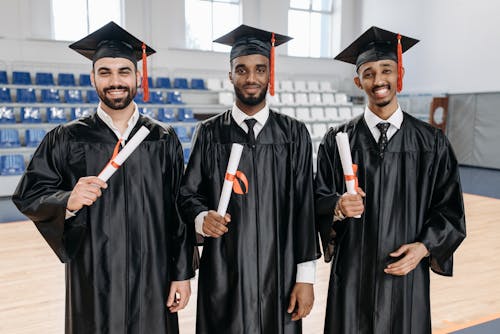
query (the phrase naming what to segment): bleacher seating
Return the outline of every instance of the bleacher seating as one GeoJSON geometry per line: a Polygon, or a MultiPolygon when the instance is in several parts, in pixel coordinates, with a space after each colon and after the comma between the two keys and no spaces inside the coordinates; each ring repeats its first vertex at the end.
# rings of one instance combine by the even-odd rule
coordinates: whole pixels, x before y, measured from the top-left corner
{"type": "Polygon", "coordinates": [[[36,100],[36,96],[35,89],[31,88],[18,88],[17,91],[16,98],[17,102],[28,103],[33,103],[37,102],[36,100]]]}
{"type": "Polygon", "coordinates": [[[324,123],[313,123],[312,126],[312,137],[316,139],[320,139],[323,138],[327,130],[327,125],[324,123]]]}
{"type": "Polygon", "coordinates": [[[344,93],[336,93],[335,96],[335,100],[336,104],[347,104],[349,103],[347,97],[348,96],[344,93]]]}
{"type": "Polygon", "coordinates": [[[310,92],[320,92],[320,88],[319,83],[318,81],[308,81],[307,84],[307,90],[310,92]]]}
{"type": "Polygon", "coordinates": [[[41,113],[40,108],[36,107],[21,107],[20,112],[20,118],[22,123],[42,123],[42,117],[41,113]]]}
{"type": "Polygon", "coordinates": [[[75,78],[73,74],[71,73],[60,73],[59,72],[57,81],[59,86],[75,86],[75,78]]]}
{"type": "Polygon", "coordinates": [[[88,74],[80,74],[79,77],[79,85],[82,86],[91,86],[91,82],[90,75],[88,74]]]}
{"type": "Polygon", "coordinates": [[[297,92],[306,92],[308,91],[306,86],[306,82],[301,80],[299,80],[294,82],[294,91],[297,92]]]}
{"type": "Polygon", "coordinates": [[[189,148],[184,148],[183,151],[184,160],[184,164],[187,164],[189,160],[190,152],[191,154],[191,149],[189,148]]]}
{"type": "Polygon", "coordinates": [[[13,71],[12,74],[12,84],[19,85],[31,85],[32,83],[31,79],[31,75],[29,72],[21,71],[13,71]]]}
{"type": "Polygon", "coordinates": [[[156,119],[155,112],[153,108],[147,107],[140,107],[139,110],[139,112],[143,115],[148,117],[152,119],[156,119]]]}
{"type": "Polygon", "coordinates": [[[174,126],[174,130],[176,133],[180,141],[185,143],[190,141],[191,140],[188,134],[187,128],[183,126],[174,126]]]}
{"type": "Polygon", "coordinates": [[[15,110],[11,107],[0,106],[0,123],[15,123],[16,121],[16,117],[14,111],[15,110]]]}
{"type": "Polygon", "coordinates": [[[150,102],[154,104],[162,104],[166,103],[166,100],[165,96],[163,92],[158,90],[159,91],[150,91],[150,102]]]}
{"type": "Polygon", "coordinates": [[[48,89],[42,89],[41,92],[41,101],[45,103],[59,103],[60,101],[60,99],[59,90],[52,88],[48,89]]]}
{"type": "Polygon", "coordinates": [[[95,109],[93,108],[81,107],[71,108],[71,118],[72,120],[84,117],[86,117],[94,113],[95,111],[95,109]]]}
{"type": "Polygon", "coordinates": [[[196,122],[197,120],[194,116],[192,109],[186,108],[179,108],[178,111],[178,120],[182,122],[196,122]]]}
{"type": "Polygon", "coordinates": [[[324,105],[335,105],[335,97],[333,93],[329,92],[330,93],[322,93],[322,100],[324,105]]]}
{"type": "Polygon", "coordinates": [[[308,105],[310,104],[308,98],[308,94],[306,93],[295,93],[295,103],[298,105],[308,105]]]}
{"type": "Polygon", "coordinates": [[[40,85],[49,86],[49,85],[53,86],[54,84],[54,80],[53,75],[52,73],[42,72],[37,72],[35,75],[35,83],[36,85],[40,85]]]}
{"type": "Polygon", "coordinates": [[[294,91],[293,82],[289,80],[285,80],[280,82],[280,91],[283,92],[292,92],[294,91]]]}
{"type": "Polygon", "coordinates": [[[309,97],[308,99],[310,104],[313,105],[322,105],[323,103],[322,98],[320,93],[309,93],[309,97]]]}
{"type": "Polygon", "coordinates": [[[47,109],[47,122],[50,123],[63,123],[67,122],[67,121],[64,108],[58,107],[50,107],[48,108],[47,109]]]}
{"type": "Polygon", "coordinates": [[[287,92],[285,93],[280,93],[280,103],[281,105],[290,106],[295,104],[295,100],[294,95],[295,94],[287,92]]]}
{"type": "Polygon", "coordinates": [[[324,110],[325,120],[328,121],[336,121],[340,120],[340,118],[338,114],[338,111],[336,107],[326,107],[324,110]]]}
{"type": "Polygon", "coordinates": [[[175,116],[174,110],[171,108],[159,108],[158,111],[158,120],[162,122],[173,122],[177,121],[177,118],[175,116]]]}
{"type": "Polygon", "coordinates": [[[87,90],[86,93],[86,97],[87,103],[98,103],[99,101],[99,97],[96,91],[94,90],[87,90]]]}
{"type": "Polygon", "coordinates": [[[199,78],[192,78],[191,81],[191,89],[199,89],[203,90],[206,89],[204,80],[199,78]]]}
{"type": "Polygon", "coordinates": [[[188,82],[187,78],[176,77],[178,78],[174,78],[173,87],[173,88],[178,89],[188,89],[188,82]]]}
{"type": "Polygon", "coordinates": [[[0,84],[8,84],[8,79],[7,72],[3,70],[1,71],[0,72],[0,84]]]}
{"type": "Polygon", "coordinates": [[[0,174],[5,176],[10,175],[20,175],[24,172],[25,168],[25,164],[23,155],[19,154],[8,154],[0,156],[0,174]]]}
{"type": "Polygon", "coordinates": [[[222,90],[225,91],[231,91],[231,93],[234,89],[234,87],[231,81],[227,78],[222,81],[222,90]]]}
{"type": "Polygon", "coordinates": [[[327,93],[335,92],[335,91],[332,87],[330,82],[328,81],[322,81],[319,83],[320,87],[319,87],[321,92],[329,92],[327,93]]]}
{"type": "Polygon", "coordinates": [[[5,128],[0,128],[0,148],[9,148],[20,147],[20,139],[19,134],[17,129],[5,128]]]}
{"type": "Polygon", "coordinates": [[[218,100],[219,104],[226,106],[232,105],[234,101],[234,97],[232,92],[229,92],[225,91],[223,92],[219,92],[218,96],[218,100]]]}
{"type": "Polygon", "coordinates": [[[352,118],[352,111],[350,107],[339,107],[338,112],[340,118],[344,120],[347,120],[352,118]]]}
{"type": "Polygon", "coordinates": [[[37,128],[29,128],[31,129],[26,129],[25,134],[25,146],[30,147],[37,147],[40,143],[46,134],[46,130],[45,129],[37,128]]]}
{"type": "Polygon", "coordinates": [[[311,119],[315,121],[323,121],[325,118],[324,111],[322,107],[312,107],[310,110],[311,115],[311,119]]]}
{"type": "Polygon", "coordinates": [[[83,98],[82,91],[78,89],[66,89],[68,90],[64,90],[64,98],[66,103],[83,103],[83,98]]]}
{"type": "Polygon", "coordinates": [[[295,111],[296,117],[296,118],[302,121],[308,121],[312,120],[312,119],[309,108],[305,107],[298,107],[300,108],[296,108],[296,113],[295,111]]]}
{"type": "Polygon", "coordinates": [[[170,89],[172,88],[170,78],[166,77],[157,77],[156,80],[156,86],[154,87],[159,88],[170,89]]]}
{"type": "Polygon", "coordinates": [[[296,117],[294,108],[290,107],[283,107],[285,108],[281,108],[280,112],[283,114],[287,115],[294,118],[296,117]]]}
{"type": "Polygon", "coordinates": [[[3,88],[0,88],[0,102],[5,102],[9,103],[12,101],[11,92],[10,94],[10,89],[5,87],[1,87],[3,88]]]}
{"type": "Polygon", "coordinates": [[[222,81],[216,78],[210,78],[208,79],[207,80],[207,89],[215,91],[219,91],[222,90],[222,81]]]}
{"type": "Polygon", "coordinates": [[[177,91],[173,91],[175,92],[167,92],[167,103],[170,104],[183,104],[181,93],[177,91]]]}

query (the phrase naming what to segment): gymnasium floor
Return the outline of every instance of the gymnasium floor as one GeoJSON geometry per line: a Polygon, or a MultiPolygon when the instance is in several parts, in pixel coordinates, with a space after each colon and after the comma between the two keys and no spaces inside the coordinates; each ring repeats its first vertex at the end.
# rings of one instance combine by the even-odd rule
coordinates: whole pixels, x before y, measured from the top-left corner
{"type": "MultiPolygon", "coordinates": [[[[500,225],[497,218],[500,214],[500,199],[491,198],[465,194],[468,236],[457,252],[455,258],[455,271],[453,279],[431,274],[431,290],[433,334],[453,333],[468,334],[500,333],[500,321],[487,322],[496,319],[500,319],[500,261],[500,225]]],[[[64,266],[60,264],[31,222],[0,223],[0,333],[33,334],[59,334],[64,332],[64,266]]],[[[304,322],[304,334],[322,334],[329,271],[329,267],[321,258],[319,262],[315,287],[316,301],[312,312],[304,322]]],[[[197,280],[192,281],[193,294],[187,308],[180,313],[181,334],[194,334],[197,280]]]]}

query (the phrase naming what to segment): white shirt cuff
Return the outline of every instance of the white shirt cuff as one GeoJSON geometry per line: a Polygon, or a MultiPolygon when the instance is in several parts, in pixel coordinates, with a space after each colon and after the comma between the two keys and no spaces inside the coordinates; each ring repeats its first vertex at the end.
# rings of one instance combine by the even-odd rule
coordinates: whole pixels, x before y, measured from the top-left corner
{"type": "Polygon", "coordinates": [[[195,221],[195,228],[196,232],[204,237],[205,237],[209,236],[203,232],[203,224],[205,216],[208,214],[208,211],[202,211],[196,216],[195,221]]]}
{"type": "Polygon", "coordinates": [[[308,283],[313,284],[315,283],[316,275],[316,260],[312,260],[312,261],[305,262],[297,264],[297,269],[296,282],[299,283],[308,283]]]}
{"type": "Polygon", "coordinates": [[[66,208],[65,220],[66,220],[75,216],[76,216],[76,212],[75,214],[74,212],[67,209],[66,208]]]}

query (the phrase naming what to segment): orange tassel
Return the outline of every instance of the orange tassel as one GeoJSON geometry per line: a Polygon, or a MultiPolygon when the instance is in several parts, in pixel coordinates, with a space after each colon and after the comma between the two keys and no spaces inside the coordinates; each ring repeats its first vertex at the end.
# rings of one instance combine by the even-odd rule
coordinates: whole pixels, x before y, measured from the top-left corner
{"type": "Polygon", "coordinates": [[[398,66],[397,71],[398,69],[397,86],[397,91],[398,93],[402,91],[403,86],[402,79],[403,81],[402,74],[403,67],[402,60],[402,51],[401,36],[402,35],[398,34],[397,39],[398,39],[397,50],[397,56],[398,66]]]}
{"type": "Polygon", "coordinates": [[[271,41],[270,60],[270,77],[269,88],[269,92],[271,96],[274,96],[275,92],[275,68],[274,70],[275,62],[275,35],[276,34],[272,33],[271,41]]]}
{"type": "Polygon", "coordinates": [[[143,99],[144,103],[149,101],[149,87],[148,82],[147,63],[147,59],[146,46],[144,42],[142,45],[142,79],[143,95],[143,99]]]}

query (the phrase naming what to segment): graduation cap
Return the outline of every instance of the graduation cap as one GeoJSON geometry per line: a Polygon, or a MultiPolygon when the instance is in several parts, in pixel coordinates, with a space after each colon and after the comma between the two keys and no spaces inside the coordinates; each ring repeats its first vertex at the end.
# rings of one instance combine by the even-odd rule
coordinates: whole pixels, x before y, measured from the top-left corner
{"type": "Polygon", "coordinates": [[[260,54],[270,59],[270,87],[269,91],[272,96],[274,95],[274,81],[275,47],[285,43],[292,39],[291,37],[274,33],[256,28],[246,25],[240,25],[240,26],[223,36],[213,41],[214,42],[231,46],[230,61],[237,57],[255,54],[260,54]]]}
{"type": "Polygon", "coordinates": [[[397,62],[398,66],[398,84],[397,90],[399,93],[402,89],[402,54],[419,42],[419,40],[405,36],[373,26],[372,26],[340,53],[334,59],[356,65],[356,72],[361,65],[367,62],[390,59],[397,62]]]}
{"type": "Polygon", "coordinates": [[[128,59],[137,65],[137,61],[142,60],[143,69],[142,78],[142,85],[144,92],[144,103],[149,100],[147,65],[146,57],[157,52],[112,21],[80,40],[73,43],[69,47],[95,63],[99,59],[106,57],[119,58],[124,58],[128,59]]]}

